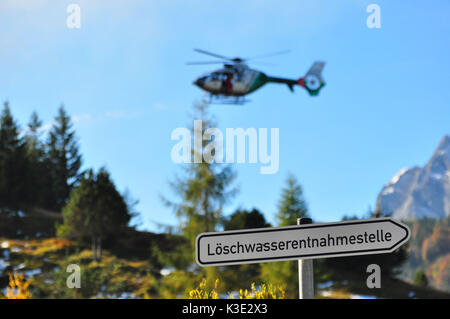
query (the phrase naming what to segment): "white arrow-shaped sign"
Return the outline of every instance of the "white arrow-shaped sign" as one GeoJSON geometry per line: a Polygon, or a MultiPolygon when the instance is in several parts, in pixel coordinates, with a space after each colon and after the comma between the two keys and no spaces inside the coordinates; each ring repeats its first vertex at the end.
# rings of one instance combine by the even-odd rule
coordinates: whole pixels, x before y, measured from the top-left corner
{"type": "Polygon", "coordinates": [[[392,252],[410,239],[410,230],[406,225],[390,218],[376,218],[378,219],[361,220],[332,223],[322,223],[282,227],[253,229],[207,233],[203,233],[197,236],[196,243],[196,261],[201,266],[213,266],[255,263],[275,261],[305,259],[388,253],[392,252]]]}

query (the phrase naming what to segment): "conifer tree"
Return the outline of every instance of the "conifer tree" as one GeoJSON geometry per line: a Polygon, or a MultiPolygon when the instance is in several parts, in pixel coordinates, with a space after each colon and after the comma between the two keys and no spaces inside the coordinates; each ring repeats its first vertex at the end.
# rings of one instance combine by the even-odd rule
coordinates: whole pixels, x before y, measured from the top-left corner
{"type": "Polygon", "coordinates": [[[68,236],[72,236],[76,238],[81,242],[90,241],[92,246],[94,260],[100,260],[102,253],[102,244],[106,238],[119,232],[127,226],[132,216],[129,212],[124,198],[117,190],[106,169],[101,168],[96,175],[90,168],[82,178],[79,184],[73,191],[70,196],[70,200],[64,208],[62,214],[63,214],[64,224],[60,226],[59,233],[68,236]]]}
{"type": "MultiPolygon", "coordinates": [[[[253,283],[261,280],[261,264],[257,263],[253,264],[249,264],[235,265],[227,267],[226,268],[223,273],[223,282],[229,290],[239,289],[244,286],[249,286],[253,283]]],[[[237,209],[224,223],[224,230],[238,230],[269,227],[271,226],[266,220],[263,214],[258,209],[254,208],[249,211],[244,209],[237,209]]]]}
{"type": "Polygon", "coordinates": [[[39,118],[38,114],[34,111],[31,115],[24,138],[27,160],[27,174],[28,180],[25,184],[27,197],[27,205],[29,210],[33,210],[36,208],[47,208],[46,199],[51,195],[51,191],[49,191],[50,176],[49,175],[48,165],[46,165],[46,157],[45,146],[41,139],[42,137],[42,122],[39,118]]]}
{"type": "Polygon", "coordinates": [[[53,197],[48,199],[50,208],[59,211],[67,203],[71,191],[78,183],[80,176],[80,170],[82,162],[82,158],[79,152],[79,148],[71,120],[62,104],[59,109],[52,128],[49,133],[49,137],[47,143],[47,163],[49,167],[51,182],[51,186],[53,197]]]}
{"type": "MultiPolygon", "coordinates": [[[[203,153],[206,147],[210,147],[213,142],[202,139],[200,151],[194,147],[192,153],[192,159],[198,158],[202,158],[201,162],[197,163],[193,160],[191,164],[184,164],[184,176],[175,178],[175,180],[170,184],[175,194],[180,200],[174,201],[162,198],[166,205],[174,209],[175,213],[179,220],[179,227],[181,234],[186,238],[187,246],[181,247],[181,245],[173,255],[175,259],[176,267],[184,269],[190,265],[195,261],[195,238],[199,233],[215,231],[223,219],[222,215],[224,205],[228,203],[235,194],[237,190],[232,185],[235,178],[235,174],[231,167],[227,165],[217,163],[213,161],[209,163],[203,159],[203,153]]],[[[191,130],[191,136],[199,135],[203,136],[206,130],[216,126],[212,118],[208,112],[208,104],[204,103],[194,105],[194,120],[202,120],[202,132],[197,132],[193,126],[191,130]]],[[[206,270],[206,275],[208,282],[212,282],[218,277],[213,266],[206,270]]]]}
{"type": "Polygon", "coordinates": [[[306,203],[303,197],[303,191],[301,186],[294,175],[289,174],[286,180],[286,187],[282,191],[281,199],[278,204],[278,211],[276,217],[279,226],[291,226],[297,224],[297,219],[300,218],[308,217],[307,208],[306,203]]]}
{"type": "Polygon", "coordinates": [[[13,117],[8,102],[5,102],[0,117],[0,211],[10,213],[17,214],[23,205],[23,199],[26,194],[24,186],[26,182],[26,160],[24,142],[19,134],[20,128],[13,117]]]}
{"type": "Polygon", "coordinates": [[[240,209],[236,210],[224,223],[224,230],[237,230],[244,229],[259,228],[270,227],[270,225],[266,220],[263,214],[262,214],[258,209],[254,208],[249,211],[240,209]]]}
{"type": "Polygon", "coordinates": [[[44,147],[41,141],[42,131],[41,133],[42,122],[39,117],[36,111],[33,111],[30,118],[28,125],[27,130],[25,137],[25,141],[28,154],[32,157],[38,159],[42,159],[44,156],[44,147]]]}
{"type": "MultiPolygon", "coordinates": [[[[278,204],[278,211],[276,217],[279,226],[288,226],[297,225],[297,218],[309,217],[305,200],[304,200],[302,188],[293,174],[289,174],[286,182],[286,186],[282,191],[281,198],[278,204]]],[[[286,293],[290,298],[298,298],[298,261],[285,261],[283,262],[279,262],[265,263],[261,265],[262,278],[268,282],[279,286],[285,287],[286,293]]]]}
{"type": "MultiPolygon", "coordinates": [[[[174,209],[176,214],[180,221],[180,231],[190,240],[194,240],[199,232],[204,232],[215,231],[217,227],[222,220],[222,210],[224,205],[235,195],[236,189],[230,187],[235,177],[235,175],[230,166],[213,162],[209,163],[203,160],[199,163],[192,163],[185,166],[185,174],[183,178],[177,178],[170,184],[180,201],[178,202],[163,199],[166,204],[174,209]]],[[[208,112],[208,103],[196,104],[194,118],[202,121],[201,137],[207,129],[215,125],[208,112]]],[[[202,140],[201,153],[209,141],[202,140]]],[[[194,148],[192,151],[192,158],[195,158],[197,150],[194,148]]],[[[192,135],[196,134],[192,127],[192,135]]]]}

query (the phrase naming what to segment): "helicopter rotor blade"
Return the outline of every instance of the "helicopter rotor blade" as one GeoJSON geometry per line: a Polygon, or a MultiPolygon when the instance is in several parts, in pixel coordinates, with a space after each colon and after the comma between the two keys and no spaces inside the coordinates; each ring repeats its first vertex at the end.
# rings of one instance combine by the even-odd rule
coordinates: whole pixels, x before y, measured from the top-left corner
{"type": "Polygon", "coordinates": [[[276,64],[263,61],[258,61],[250,63],[253,65],[266,66],[275,66],[276,64]]]}
{"type": "Polygon", "coordinates": [[[231,61],[232,59],[221,55],[209,52],[204,50],[198,49],[194,49],[195,52],[196,50],[196,52],[208,55],[221,59],[231,61]]]}
{"type": "Polygon", "coordinates": [[[197,65],[214,64],[222,64],[226,62],[223,61],[197,61],[192,62],[186,62],[186,65],[197,65]]]}
{"type": "Polygon", "coordinates": [[[246,61],[257,59],[269,57],[285,54],[289,53],[291,51],[289,50],[282,50],[284,51],[279,51],[266,54],[252,57],[246,58],[243,60],[246,61]]]}
{"type": "MultiPolygon", "coordinates": [[[[227,62],[236,63],[244,63],[248,61],[253,60],[285,54],[290,52],[290,50],[286,50],[278,51],[262,55],[255,56],[247,58],[242,59],[240,58],[231,58],[221,55],[200,49],[195,48],[194,51],[220,59],[221,61],[207,61],[189,62],[185,63],[188,65],[192,65],[213,64],[218,64],[227,62]]],[[[262,64],[266,62],[262,62],[257,61],[257,63],[262,65],[262,64]]],[[[274,64],[266,63],[266,65],[272,65],[274,64]]]]}

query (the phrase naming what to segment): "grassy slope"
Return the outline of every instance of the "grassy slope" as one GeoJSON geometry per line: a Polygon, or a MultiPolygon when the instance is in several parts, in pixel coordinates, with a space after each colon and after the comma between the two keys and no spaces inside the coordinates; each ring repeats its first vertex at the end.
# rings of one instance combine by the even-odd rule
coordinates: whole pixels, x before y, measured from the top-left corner
{"type": "MultiPolygon", "coordinates": [[[[0,250],[0,256],[4,256],[4,251],[7,250],[9,255],[8,261],[10,265],[3,271],[3,276],[0,277],[0,286],[2,290],[7,284],[6,272],[16,269],[24,273],[31,271],[33,275],[32,286],[34,297],[47,298],[77,298],[98,297],[103,298],[114,297],[160,298],[166,296],[160,288],[164,278],[160,274],[160,266],[154,263],[148,258],[132,258],[118,255],[106,249],[101,262],[92,262],[92,254],[88,249],[78,250],[72,242],[55,238],[24,240],[12,240],[0,237],[0,245],[3,244],[0,250]],[[82,290],[66,289],[65,282],[68,275],[65,271],[65,266],[72,263],[80,264],[82,271],[82,290]]],[[[378,298],[450,298],[450,294],[432,289],[418,287],[397,279],[382,278],[382,289],[368,289],[363,281],[348,272],[340,274],[331,287],[327,288],[330,292],[326,295],[330,298],[347,298],[357,295],[374,296],[378,298]]],[[[139,242],[139,239],[128,238],[126,240],[139,242]]],[[[151,238],[157,235],[151,234],[151,238]]],[[[149,251],[141,247],[145,251],[149,251]]]]}
{"type": "Polygon", "coordinates": [[[161,278],[160,271],[161,265],[151,257],[149,242],[156,242],[164,249],[169,249],[173,242],[164,235],[140,232],[131,232],[127,235],[120,236],[121,240],[114,243],[110,248],[103,251],[103,259],[99,262],[92,261],[92,252],[88,249],[82,249],[77,247],[74,242],[55,238],[31,239],[10,239],[0,236],[0,280],[0,292],[8,285],[8,273],[15,271],[25,274],[28,278],[32,277],[31,287],[35,298],[86,298],[94,296],[103,297],[120,297],[124,293],[128,293],[130,297],[147,298],[158,297],[158,282],[161,278]],[[81,267],[82,289],[67,289],[66,280],[70,274],[65,271],[68,264],[76,264],[81,267]]]}

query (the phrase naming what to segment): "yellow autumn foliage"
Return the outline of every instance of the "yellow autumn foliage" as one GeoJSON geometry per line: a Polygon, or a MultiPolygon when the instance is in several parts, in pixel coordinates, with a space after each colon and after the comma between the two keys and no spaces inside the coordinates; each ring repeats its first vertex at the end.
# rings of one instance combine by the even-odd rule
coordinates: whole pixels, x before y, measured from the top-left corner
{"type": "Polygon", "coordinates": [[[6,299],[29,299],[33,298],[31,293],[28,289],[30,284],[30,281],[25,280],[24,275],[15,273],[10,273],[9,276],[9,287],[6,288],[6,296],[5,294],[6,299]]]}
{"type": "MultiPolygon", "coordinates": [[[[240,289],[239,294],[239,299],[285,299],[285,290],[280,287],[275,287],[269,283],[268,285],[264,284],[260,285],[257,290],[255,283],[252,283],[250,291],[246,289],[244,290],[240,289]]],[[[233,297],[230,293],[229,298],[233,300],[233,297]]]]}
{"type": "MultiPolygon", "coordinates": [[[[285,299],[285,290],[280,287],[275,287],[270,284],[263,284],[257,287],[256,287],[255,283],[251,283],[251,289],[240,289],[239,294],[239,299],[285,299]]],[[[219,279],[216,279],[213,290],[208,290],[206,283],[206,279],[203,279],[197,288],[189,291],[188,295],[188,299],[219,299],[219,295],[217,291],[219,284],[219,279]]],[[[234,297],[230,292],[228,295],[228,299],[234,299],[234,297]]]]}
{"type": "Polygon", "coordinates": [[[219,279],[216,279],[214,286],[214,288],[209,291],[208,292],[206,281],[206,279],[203,279],[199,285],[200,286],[196,289],[190,290],[188,294],[188,298],[191,299],[218,299],[218,295],[217,290],[219,283],[219,279]]]}

